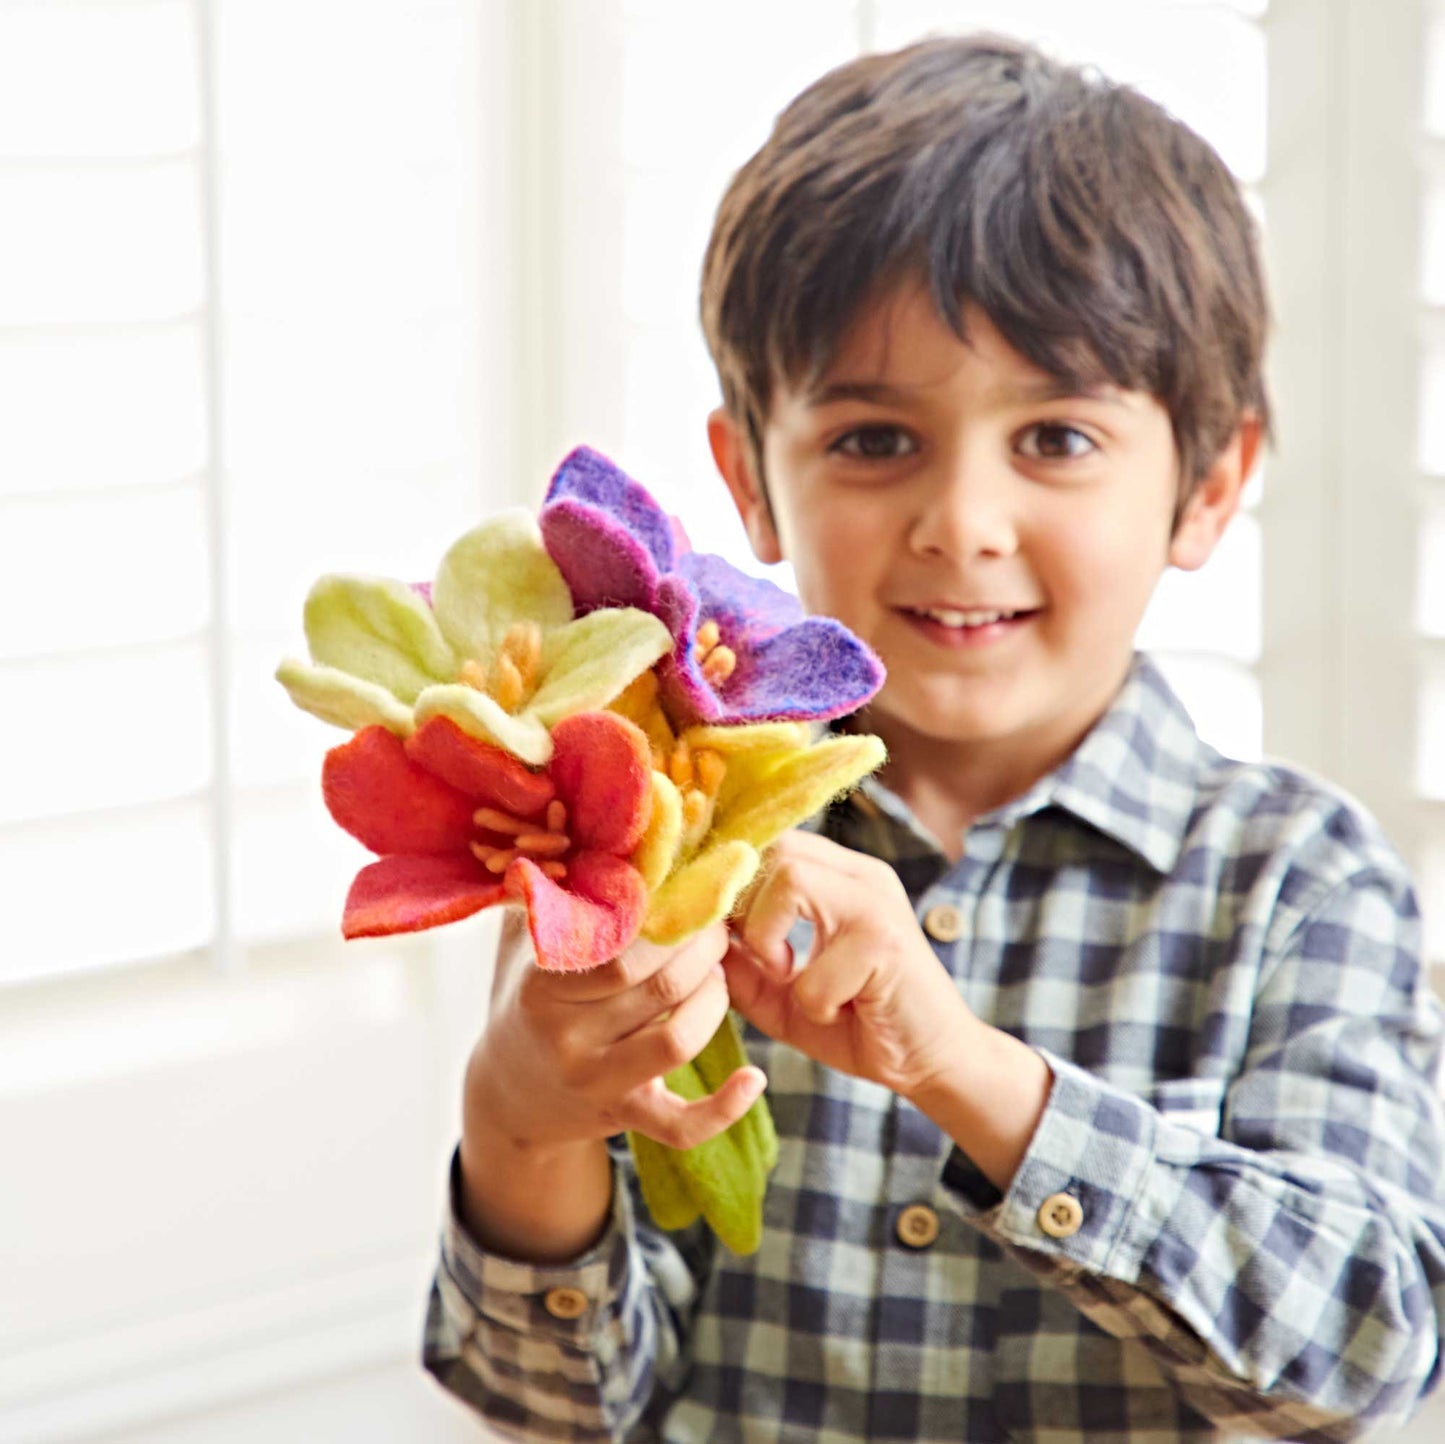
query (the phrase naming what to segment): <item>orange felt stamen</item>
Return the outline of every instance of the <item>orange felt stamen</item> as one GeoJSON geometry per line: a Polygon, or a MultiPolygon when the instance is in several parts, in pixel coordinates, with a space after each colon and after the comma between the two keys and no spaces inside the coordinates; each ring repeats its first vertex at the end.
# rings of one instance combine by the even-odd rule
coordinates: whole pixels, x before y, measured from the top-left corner
{"type": "Polygon", "coordinates": [[[518,854],[516,850],[500,848],[472,841],[470,846],[472,853],[491,873],[502,874],[518,854]]]}
{"type": "Polygon", "coordinates": [[[545,860],[537,865],[545,876],[557,881],[564,879],[567,875],[567,867],[565,863],[554,860],[545,860]]]}
{"type": "Polygon", "coordinates": [[[707,749],[700,749],[694,753],[693,760],[697,783],[701,789],[708,797],[713,798],[717,796],[726,771],[726,764],[720,753],[707,749]]]}
{"type": "Polygon", "coordinates": [[[514,840],[519,852],[548,856],[563,855],[571,846],[571,839],[565,835],[553,833],[524,833],[514,840]]]}
{"type": "Polygon", "coordinates": [[[693,646],[693,658],[700,662],[717,646],[720,638],[720,628],[715,620],[709,620],[698,629],[693,646]]]}
{"type": "Polygon", "coordinates": [[[549,832],[560,832],[566,826],[566,804],[560,799],[554,799],[548,805],[546,811],[546,827],[549,832]]]}
{"type": "Polygon", "coordinates": [[[694,772],[691,749],[686,741],[680,739],[673,750],[668,765],[668,774],[679,789],[686,789],[692,785],[694,778],[694,772]]]}
{"type": "Polygon", "coordinates": [[[515,624],[510,628],[501,645],[500,655],[508,657],[515,668],[525,696],[529,696],[535,690],[540,659],[542,639],[540,627],[534,622],[523,621],[515,624]]]}
{"type": "Polygon", "coordinates": [[[719,686],[735,672],[737,662],[736,655],[731,649],[723,645],[719,645],[710,651],[700,665],[705,680],[714,688],[719,686]]]}
{"type": "Polygon", "coordinates": [[[508,653],[501,652],[494,660],[487,691],[504,711],[511,712],[521,703],[526,695],[526,690],[521,673],[514,660],[508,653]]]}
{"type": "Polygon", "coordinates": [[[483,692],[487,692],[487,673],[475,659],[467,659],[459,670],[458,679],[463,684],[483,692]]]}
{"type": "Polygon", "coordinates": [[[506,835],[514,835],[530,831],[536,827],[535,822],[518,818],[504,811],[488,807],[482,807],[473,812],[473,822],[478,826],[506,835]]]}

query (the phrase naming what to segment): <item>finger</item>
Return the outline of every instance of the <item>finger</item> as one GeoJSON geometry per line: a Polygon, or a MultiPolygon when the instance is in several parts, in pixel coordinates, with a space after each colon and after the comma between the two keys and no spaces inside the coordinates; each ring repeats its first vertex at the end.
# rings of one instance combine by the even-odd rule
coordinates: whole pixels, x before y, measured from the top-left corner
{"type": "MultiPolygon", "coordinates": [[[[614,997],[638,985],[667,964],[677,950],[675,945],[666,946],[651,943],[639,937],[617,957],[595,968],[576,973],[543,973],[539,968],[537,985],[545,988],[549,996],[565,1002],[588,1003],[614,997]]],[[[702,930],[687,941],[689,945],[710,935],[720,952],[725,945],[721,923],[702,930]]]]}
{"type": "Polygon", "coordinates": [[[728,941],[725,930],[719,936],[711,931],[705,935],[696,935],[674,950],[668,961],[634,986],[610,1000],[605,1017],[605,1043],[617,1042],[662,1019],[686,1002],[711,974],[721,977],[720,959],[728,941]]]}
{"type": "Polygon", "coordinates": [[[763,871],[733,925],[734,936],[750,949],[776,980],[787,980],[801,965],[786,940],[800,919],[812,921],[820,936],[826,936],[835,920],[858,908],[861,888],[866,898],[867,879],[859,874],[857,854],[810,834],[793,832],[786,834],[771,848],[763,871]]]}
{"type": "Polygon", "coordinates": [[[811,1022],[824,1026],[834,1025],[843,1009],[866,993],[876,971],[876,946],[867,939],[843,934],[815,956],[793,981],[791,989],[795,1006],[811,1022]]]}
{"type": "Polygon", "coordinates": [[[734,950],[723,961],[733,1007],[751,1024],[770,1037],[783,1041],[816,1058],[835,1052],[839,1046],[836,1026],[815,1021],[800,1006],[793,983],[776,981],[746,953],[734,950]]]}
{"type": "Polygon", "coordinates": [[[772,858],[765,865],[766,869],[732,926],[733,935],[770,976],[780,981],[788,978],[794,970],[795,960],[788,938],[803,913],[805,903],[803,886],[797,864],[788,858],[772,858]]]}
{"type": "Polygon", "coordinates": [[[725,980],[720,971],[709,973],[695,990],[665,1017],[650,1023],[614,1045],[608,1053],[608,1072],[622,1091],[681,1067],[695,1058],[711,1038],[727,1013],[729,1001],[725,980]]]}
{"type": "Polygon", "coordinates": [[[741,1118],[764,1091],[766,1079],[761,1070],[751,1065],[736,1070],[715,1093],[689,1103],[670,1090],[660,1077],[643,1085],[629,1098],[624,1110],[624,1125],[671,1148],[688,1149],[720,1134],[741,1118]]]}

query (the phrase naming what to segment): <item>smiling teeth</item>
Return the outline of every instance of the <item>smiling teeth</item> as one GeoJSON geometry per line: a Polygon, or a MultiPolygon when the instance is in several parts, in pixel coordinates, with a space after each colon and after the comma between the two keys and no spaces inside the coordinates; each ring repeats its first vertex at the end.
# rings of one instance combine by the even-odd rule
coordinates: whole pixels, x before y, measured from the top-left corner
{"type": "Polygon", "coordinates": [[[924,609],[922,614],[949,627],[974,627],[986,625],[1005,619],[1012,619],[1017,613],[1008,611],[965,611],[949,609],[924,609]]]}

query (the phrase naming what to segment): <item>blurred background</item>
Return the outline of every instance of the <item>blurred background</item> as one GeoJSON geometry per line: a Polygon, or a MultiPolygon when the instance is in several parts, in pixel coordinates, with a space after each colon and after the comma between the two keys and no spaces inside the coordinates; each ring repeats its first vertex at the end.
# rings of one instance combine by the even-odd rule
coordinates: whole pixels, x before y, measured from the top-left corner
{"type": "MultiPolygon", "coordinates": [[[[1208,737],[1239,755],[1275,754],[1325,774],[1364,798],[1420,870],[1433,961],[1445,964],[1445,20],[1428,0],[276,0],[0,0],[0,1104],[0,1440],[176,1444],[485,1437],[415,1363],[464,1054],[484,1015],[492,919],[400,941],[339,944],[340,901],[364,855],[320,808],[318,762],[339,735],[292,708],[270,675],[281,654],[299,651],[305,588],[328,569],[427,578],[449,540],[498,506],[537,503],[554,463],[579,440],[606,450],[682,516],[696,544],[753,566],[707,454],[702,421],[718,395],[696,322],[696,276],[716,199],[787,99],[831,64],[930,33],[992,27],[1136,84],[1211,139],[1243,182],[1265,227],[1276,314],[1272,375],[1280,438],[1221,554],[1198,576],[1170,576],[1144,631],[1208,737]]],[[[1445,1438],[1439,1405],[1409,1438],[1445,1438]]]]}

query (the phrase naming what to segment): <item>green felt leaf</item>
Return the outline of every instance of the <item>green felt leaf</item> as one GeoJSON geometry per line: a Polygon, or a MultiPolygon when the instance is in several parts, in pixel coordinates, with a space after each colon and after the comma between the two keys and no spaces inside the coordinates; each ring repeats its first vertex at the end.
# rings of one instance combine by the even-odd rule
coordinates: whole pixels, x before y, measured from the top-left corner
{"type": "Polygon", "coordinates": [[[530,766],[544,766],[552,757],[553,745],[547,729],[530,710],[511,715],[488,695],[463,684],[448,684],[428,688],[416,699],[415,722],[417,728],[434,716],[446,716],[470,736],[502,748],[530,766]]]}
{"type": "Polygon", "coordinates": [[[313,661],[383,687],[403,703],[410,704],[424,687],[455,678],[459,664],[424,599],[407,585],[391,579],[330,575],[319,578],[307,597],[304,610],[305,630],[313,661]]]}
{"type": "MultiPolygon", "coordinates": [[[[668,1150],[670,1162],[679,1182],[720,1240],[736,1254],[754,1253],[761,1242],[762,1210],[771,1163],[767,1161],[766,1141],[759,1128],[776,1138],[767,1106],[761,1097],[744,1116],[720,1134],[684,1151],[668,1150]]],[[[735,1044],[739,1067],[746,1063],[731,1018],[726,1017],[703,1054],[716,1053],[717,1084],[711,1083],[700,1058],[666,1075],[669,1088],[690,1102],[708,1095],[734,1070],[723,1067],[735,1044]]]]}
{"type": "MultiPolygon", "coordinates": [[[[645,1202],[658,1225],[669,1230],[685,1227],[702,1214],[722,1242],[736,1254],[752,1254],[761,1242],[762,1211],[768,1176],[777,1159],[777,1135],[765,1096],[760,1096],[745,1115],[721,1134],[689,1150],[677,1151],[639,1134],[628,1134],[645,1202]]],[[[749,1064],[733,1014],[729,1013],[696,1059],[665,1075],[669,1089],[687,1101],[695,1101],[714,1093],[739,1068],[749,1064]]]]}
{"type": "Polygon", "coordinates": [[[373,725],[382,725],[403,738],[413,731],[413,711],[386,688],[334,668],[287,658],[281,663],[275,674],[297,706],[327,722],[354,731],[373,725]]]}
{"type": "Polygon", "coordinates": [[[540,670],[541,682],[529,706],[548,727],[566,716],[603,707],[672,648],[671,633],[659,619],[634,608],[599,610],[544,635],[540,670]]]}
{"type": "Polygon", "coordinates": [[[713,835],[720,839],[745,841],[759,850],[821,809],[826,803],[882,764],[887,754],[882,742],[874,736],[862,735],[830,738],[785,761],[767,773],[763,785],[753,788],[727,809],[720,807],[714,822],[713,835]]]}
{"type": "MultiPolygon", "coordinates": [[[[740,1068],[750,1063],[743,1045],[737,1016],[730,1011],[692,1065],[708,1093],[714,1093],[740,1068]]],[[[760,1182],[760,1188],[777,1160],[778,1142],[766,1096],[762,1093],[744,1116],[729,1128],[739,1145],[746,1152],[760,1182]]]]}
{"type": "Polygon", "coordinates": [[[572,620],[573,604],[563,577],[544,549],[536,520],[524,510],[512,509],[490,519],[457,540],[442,558],[432,590],[433,606],[441,632],[461,658],[488,661],[514,623],[532,620],[545,632],[572,620]]]}
{"type": "Polygon", "coordinates": [[[701,1210],[693,1199],[689,1183],[678,1167],[676,1151],[643,1134],[630,1132],[628,1138],[644,1200],[655,1223],[665,1230],[675,1230],[686,1227],[699,1217],[701,1210]]]}
{"type": "Polygon", "coordinates": [[[651,894],[642,933],[650,941],[664,945],[678,942],[712,922],[727,916],[760,864],[760,852],[743,840],[726,840],[709,845],[651,894]]]}

